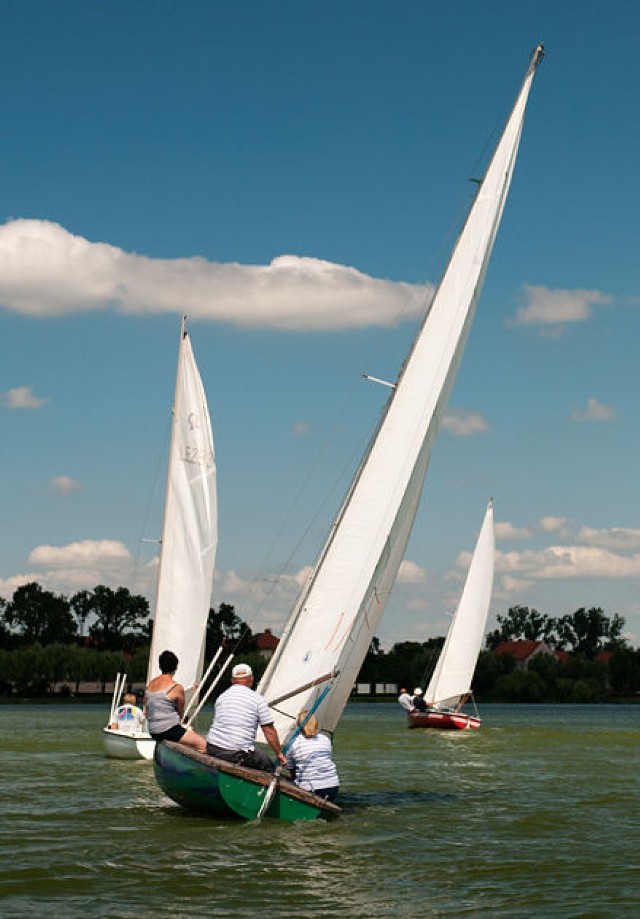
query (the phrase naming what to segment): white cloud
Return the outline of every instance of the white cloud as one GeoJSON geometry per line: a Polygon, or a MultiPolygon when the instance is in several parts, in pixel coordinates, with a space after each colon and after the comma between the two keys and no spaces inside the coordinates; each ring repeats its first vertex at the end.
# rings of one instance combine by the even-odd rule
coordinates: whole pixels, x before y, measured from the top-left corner
{"type": "Polygon", "coordinates": [[[34,395],[30,387],[18,387],[8,390],[6,393],[0,394],[0,400],[5,407],[13,409],[36,409],[45,404],[47,400],[34,395]]]}
{"type": "Polygon", "coordinates": [[[66,495],[74,491],[81,490],[83,486],[80,482],[67,476],[59,476],[51,479],[50,483],[55,492],[66,495]]]}
{"type": "Polygon", "coordinates": [[[17,312],[36,317],[59,316],[113,307],[129,314],[187,313],[192,317],[229,322],[238,326],[292,330],[327,330],[394,325],[398,320],[421,314],[434,288],[372,278],[356,269],[313,258],[284,255],[263,266],[215,263],[199,257],[166,260],[144,257],[107,244],[90,242],[49,221],[21,219],[0,226],[0,303],[17,312]]]}
{"type": "Polygon", "coordinates": [[[564,517],[553,516],[549,515],[541,518],[539,523],[540,527],[544,532],[555,533],[562,536],[566,535],[569,531],[569,525],[570,521],[564,517]]]}
{"type": "Polygon", "coordinates": [[[551,546],[540,551],[496,553],[495,568],[497,572],[527,579],[542,580],[560,580],[582,578],[611,578],[640,577],[640,554],[629,556],[620,555],[598,547],[578,546],[551,546]]]}
{"type": "Polygon", "coordinates": [[[576,535],[579,542],[616,551],[625,551],[640,550],[640,529],[622,528],[596,529],[583,526],[576,535]]]}
{"type": "Polygon", "coordinates": [[[514,319],[510,320],[508,324],[514,326],[537,326],[543,332],[560,335],[567,323],[580,322],[591,318],[594,305],[611,303],[612,297],[599,291],[578,289],[550,289],[543,286],[523,285],[525,304],[519,308],[514,319]]]}
{"type": "Polygon", "coordinates": [[[417,564],[404,558],[400,565],[397,577],[397,584],[409,584],[416,585],[426,583],[427,577],[426,571],[417,564]]]}
{"type": "Polygon", "coordinates": [[[452,408],[444,414],[442,421],[442,427],[450,432],[453,436],[464,437],[485,433],[489,430],[489,426],[483,417],[479,414],[459,408],[452,408]]]}
{"type": "Polygon", "coordinates": [[[496,540],[525,539],[532,537],[532,530],[526,527],[518,528],[508,522],[496,522],[494,529],[496,540]]]}
{"type": "Polygon", "coordinates": [[[575,422],[604,421],[609,421],[615,418],[616,414],[614,409],[599,402],[595,399],[589,398],[585,409],[572,411],[570,418],[575,422]]]}
{"type": "Polygon", "coordinates": [[[31,564],[46,566],[50,568],[80,568],[112,566],[130,562],[131,557],[128,550],[123,543],[113,540],[86,540],[60,547],[48,545],[38,546],[31,552],[28,559],[31,564]]]}

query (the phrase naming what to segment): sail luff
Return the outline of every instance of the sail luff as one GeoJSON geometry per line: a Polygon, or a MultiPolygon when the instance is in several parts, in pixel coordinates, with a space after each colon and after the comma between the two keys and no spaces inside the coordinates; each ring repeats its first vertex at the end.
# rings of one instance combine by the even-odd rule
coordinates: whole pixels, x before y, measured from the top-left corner
{"type": "MultiPolygon", "coordinates": [[[[541,53],[538,48],[427,315],[402,370],[374,440],[356,476],[338,520],[322,552],[310,586],[304,591],[260,687],[267,699],[283,695],[290,689],[306,682],[316,673],[338,668],[341,675],[320,710],[319,720],[327,730],[335,729],[392,587],[410,534],[440,420],[459,365],[509,187],[535,64],[541,53]]],[[[276,725],[281,735],[289,729],[299,708],[309,705],[315,697],[313,693],[304,698],[293,698],[277,713],[276,725]]]]}
{"type": "Polygon", "coordinates": [[[217,544],[217,507],[215,458],[211,425],[205,392],[183,320],[181,333],[172,421],[172,427],[155,612],[148,676],[156,675],[158,655],[165,649],[173,650],[180,662],[176,677],[189,690],[200,678],[203,666],[204,646],[217,544]]]}
{"type": "Polygon", "coordinates": [[[436,707],[453,707],[469,692],[482,642],[491,600],[494,568],[494,545],[493,502],[489,502],[473,554],[460,601],[450,625],[444,644],[425,694],[426,702],[436,707]]]}

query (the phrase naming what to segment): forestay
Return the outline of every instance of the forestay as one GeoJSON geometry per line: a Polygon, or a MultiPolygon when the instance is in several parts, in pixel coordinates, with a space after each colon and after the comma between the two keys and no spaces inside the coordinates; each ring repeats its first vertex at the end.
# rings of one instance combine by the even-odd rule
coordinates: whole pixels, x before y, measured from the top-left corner
{"type": "Polygon", "coordinates": [[[189,690],[201,677],[217,542],[217,516],[216,471],[212,431],[206,397],[189,338],[183,323],[180,345],[172,424],[172,429],[156,603],[149,667],[149,679],[159,673],[158,656],[164,649],[172,650],[180,660],[176,678],[189,690]]]}
{"type": "Polygon", "coordinates": [[[493,501],[488,506],[472,558],[461,599],[451,624],[441,653],[425,694],[426,703],[437,708],[455,707],[464,696],[469,692],[482,642],[491,599],[493,581],[495,548],[493,516],[493,501]]]}
{"type": "MultiPolygon", "coordinates": [[[[341,673],[317,714],[323,728],[334,731],[381,617],[400,565],[413,523],[436,434],[461,359],[510,184],[532,79],[543,52],[540,45],[534,54],[521,89],[425,319],[399,377],[385,413],[326,542],[310,580],[304,588],[259,687],[269,702],[337,667],[341,673]]],[[[316,687],[275,706],[275,723],[282,738],[288,733],[299,710],[310,705],[319,691],[316,687]]]]}

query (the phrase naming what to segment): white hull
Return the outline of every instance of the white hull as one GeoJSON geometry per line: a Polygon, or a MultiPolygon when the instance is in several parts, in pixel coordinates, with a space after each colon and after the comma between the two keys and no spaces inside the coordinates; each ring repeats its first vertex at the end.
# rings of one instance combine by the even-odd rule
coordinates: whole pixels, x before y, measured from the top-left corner
{"type": "Polygon", "coordinates": [[[108,728],[103,728],[104,747],[106,756],[111,758],[127,760],[138,759],[153,760],[156,743],[148,733],[144,732],[133,734],[128,734],[108,728]]]}

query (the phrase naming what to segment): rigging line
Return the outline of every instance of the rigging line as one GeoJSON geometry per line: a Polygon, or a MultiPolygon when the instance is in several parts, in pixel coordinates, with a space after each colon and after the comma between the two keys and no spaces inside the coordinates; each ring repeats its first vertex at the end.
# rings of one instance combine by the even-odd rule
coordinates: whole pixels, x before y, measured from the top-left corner
{"type": "Polygon", "coordinates": [[[149,541],[160,542],[160,540],[145,540],[144,535],[148,528],[152,505],[156,505],[160,479],[162,472],[167,470],[168,466],[167,456],[173,422],[173,409],[170,414],[170,422],[164,436],[164,446],[157,456],[155,472],[150,490],[139,536],[137,540],[132,585],[131,590],[133,594],[136,590],[140,573],[140,557],[142,544],[149,541]]]}

